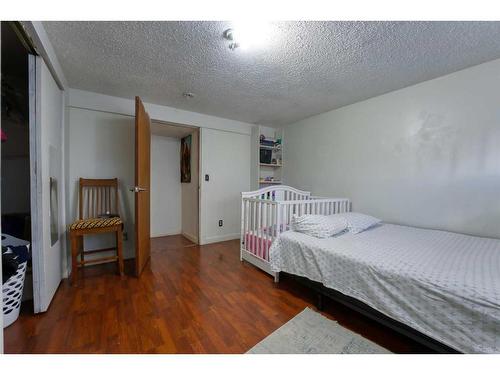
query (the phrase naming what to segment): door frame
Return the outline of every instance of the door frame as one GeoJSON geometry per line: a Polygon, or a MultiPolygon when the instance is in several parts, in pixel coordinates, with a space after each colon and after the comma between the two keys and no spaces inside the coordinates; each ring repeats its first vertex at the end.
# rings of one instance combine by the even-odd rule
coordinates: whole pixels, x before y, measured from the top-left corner
{"type": "Polygon", "coordinates": [[[202,245],[201,230],[201,216],[202,208],[201,210],[202,194],[202,178],[204,179],[202,168],[202,134],[203,132],[200,126],[197,131],[198,135],[198,172],[199,176],[198,177],[198,245],[202,245]]]}
{"type": "MultiPolygon", "coordinates": [[[[198,203],[197,224],[197,233],[192,233],[197,236],[196,244],[200,245],[201,235],[201,186],[202,180],[201,157],[201,139],[202,127],[200,126],[173,122],[151,118],[151,123],[159,124],[163,124],[168,126],[186,128],[194,130],[192,134],[197,134],[197,149],[198,155],[197,160],[191,159],[192,162],[196,161],[198,170],[198,174],[197,175],[198,179],[197,194],[198,203]]],[[[184,236],[189,240],[194,242],[193,236],[189,235],[190,236],[184,236]]],[[[181,235],[185,235],[182,232],[181,235]]]]}
{"type": "Polygon", "coordinates": [[[41,101],[40,99],[41,75],[36,72],[40,72],[41,66],[40,57],[30,54],[28,58],[29,74],[29,136],[30,158],[30,189],[31,211],[31,224],[32,238],[31,242],[33,283],[33,296],[34,312],[39,313],[43,311],[42,306],[42,286],[45,280],[43,251],[39,250],[43,248],[43,227],[42,186],[41,163],[42,159],[41,130],[39,124],[41,124],[41,101]]]}

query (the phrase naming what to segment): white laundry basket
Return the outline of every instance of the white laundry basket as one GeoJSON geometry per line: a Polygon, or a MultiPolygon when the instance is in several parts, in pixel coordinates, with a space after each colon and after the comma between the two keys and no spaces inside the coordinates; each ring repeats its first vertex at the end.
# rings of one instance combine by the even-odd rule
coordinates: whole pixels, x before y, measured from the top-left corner
{"type": "Polygon", "coordinates": [[[2,287],[3,303],[3,326],[4,328],[16,321],[19,315],[20,311],[22,297],[27,265],[27,262],[24,262],[19,265],[16,273],[4,283],[2,287]]]}
{"type": "MultiPolygon", "coordinates": [[[[19,316],[23,292],[24,283],[27,267],[27,261],[19,264],[18,267],[17,272],[6,281],[2,286],[3,310],[3,326],[4,328],[16,321],[19,316]]],[[[2,234],[2,245],[7,247],[12,246],[25,246],[29,247],[29,242],[4,234],[2,234]]],[[[8,253],[13,251],[9,250],[8,253]]]]}

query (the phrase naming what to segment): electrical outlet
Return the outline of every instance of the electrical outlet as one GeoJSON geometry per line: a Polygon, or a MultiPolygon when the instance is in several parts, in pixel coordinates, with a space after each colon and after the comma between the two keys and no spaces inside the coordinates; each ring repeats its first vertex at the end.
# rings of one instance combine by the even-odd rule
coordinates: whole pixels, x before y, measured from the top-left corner
{"type": "Polygon", "coordinates": [[[223,225],[223,220],[219,220],[219,227],[222,227],[223,225]]]}
{"type": "Polygon", "coordinates": [[[127,232],[123,232],[123,241],[127,241],[128,239],[128,233],[127,232]]]}

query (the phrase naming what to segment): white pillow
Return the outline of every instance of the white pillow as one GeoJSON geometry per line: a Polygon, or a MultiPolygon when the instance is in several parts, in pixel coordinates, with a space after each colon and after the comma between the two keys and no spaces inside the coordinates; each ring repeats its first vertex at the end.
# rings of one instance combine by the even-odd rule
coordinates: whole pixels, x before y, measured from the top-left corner
{"type": "Polygon", "coordinates": [[[347,223],[346,219],[335,215],[310,215],[309,214],[300,216],[294,215],[291,222],[291,227],[293,231],[299,232],[319,238],[327,238],[339,233],[347,229],[347,223]]]}
{"type": "Polygon", "coordinates": [[[381,221],[380,219],[367,215],[359,213],[353,212],[345,213],[331,215],[334,216],[338,216],[345,219],[347,221],[349,232],[355,234],[360,233],[380,223],[381,221]]]}

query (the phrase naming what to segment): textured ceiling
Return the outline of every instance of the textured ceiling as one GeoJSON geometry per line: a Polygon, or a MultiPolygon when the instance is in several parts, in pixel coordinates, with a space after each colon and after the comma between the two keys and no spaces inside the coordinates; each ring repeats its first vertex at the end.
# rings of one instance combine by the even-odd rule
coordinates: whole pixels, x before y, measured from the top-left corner
{"type": "Polygon", "coordinates": [[[140,95],[145,101],[247,122],[278,126],[294,122],[310,116],[430,79],[500,57],[500,22],[274,22],[269,33],[270,41],[266,46],[248,50],[229,50],[227,41],[222,38],[223,31],[232,25],[228,22],[43,22],[71,87],[127,98],[140,95]],[[195,98],[187,99],[181,95],[185,91],[194,92],[195,98]]]}

